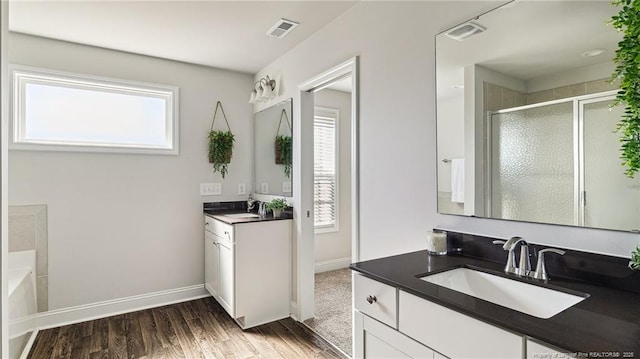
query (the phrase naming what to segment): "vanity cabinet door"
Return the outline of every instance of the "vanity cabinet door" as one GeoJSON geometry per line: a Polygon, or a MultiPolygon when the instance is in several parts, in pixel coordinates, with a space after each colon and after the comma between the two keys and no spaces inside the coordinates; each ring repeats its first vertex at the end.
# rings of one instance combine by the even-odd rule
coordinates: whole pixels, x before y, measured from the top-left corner
{"type": "Polygon", "coordinates": [[[205,287],[212,296],[217,299],[218,295],[218,283],[219,261],[219,250],[215,238],[215,236],[211,233],[205,230],[205,287]]]}
{"type": "Polygon", "coordinates": [[[219,267],[218,300],[221,305],[231,316],[235,318],[235,252],[234,254],[235,244],[228,245],[221,242],[218,244],[219,254],[219,267]]]}
{"type": "Polygon", "coordinates": [[[553,348],[542,344],[527,338],[526,351],[527,351],[526,356],[527,359],[553,358],[555,359],[572,358],[568,353],[557,348],[553,348]]]}
{"type": "Polygon", "coordinates": [[[354,316],[355,322],[356,338],[354,342],[354,352],[355,358],[402,358],[447,359],[425,346],[368,316],[356,311],[354,316]]]}

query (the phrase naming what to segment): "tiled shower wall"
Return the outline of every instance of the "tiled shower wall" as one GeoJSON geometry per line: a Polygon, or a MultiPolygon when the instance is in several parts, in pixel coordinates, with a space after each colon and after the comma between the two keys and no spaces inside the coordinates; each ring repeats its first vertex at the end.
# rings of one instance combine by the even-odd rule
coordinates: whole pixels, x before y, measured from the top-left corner
{"type": "Polygon", "coordinates": [[[47,227],[47,209],[46,205],[26,205],[22,206],[9,206],[9,223],[8,227],[9,235],[9,251],[36,250],[36,284],[38,312],[44,312],[48,310],[48,250],[47,227]]]}
{"type": "Polygon", "coordinates": [[[546,90],[530,93],[523,93],[489,83],[485,82],[483,91],[484,93],[484,111],[495,111],[520,106],[584,95],[598,93],[618,89],[618,83],[610,83],[608,79],[601,79],[546,90]]]}

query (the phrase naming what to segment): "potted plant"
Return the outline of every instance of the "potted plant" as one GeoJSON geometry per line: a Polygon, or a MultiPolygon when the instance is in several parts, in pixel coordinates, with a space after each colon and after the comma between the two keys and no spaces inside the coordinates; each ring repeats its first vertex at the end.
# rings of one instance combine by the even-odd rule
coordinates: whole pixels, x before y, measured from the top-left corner
{"type": "Polygon", "coordinates": [[[208,136],[209,140],[209,148],[208,155],[209,163],[213,164],[214,173],[220,171],[223,180],[228,171],[227,165],[230,163],[232,156],[235,138],[230,129],[229,123],[224,112],[221,102],[217,101],[211,126],[208,136]],[[227,126],[228,130],[214,130],[215,121],[218,109],[220,109],[227,126]]]}
{"type": "Polygon", "coordinates": [[[219,171],[224,179],[228,171],[227,167],[231,160],[234,143],[234,136],[231,131],[211,130],[208,135],[209,139],[209,162],[213,164],[214,173],[219,171]]]}
{"type": "Polygon", "coordinates": [[[287,178],[289,178],[291,173],[292,153],[292,137],[285,135],[277,135],[275,143],[275,163],[284,165],[284,172],[287,178]]]}
{"type": "Polygon", "coordinates": [[[635,251],[631,253],[631,259],[629,263],[629,268],[633,270],[640,270],[640,247],[637,247],[635,251]]]}
{"type": "Polygon", "coordinates": [[[634,0],[615,0],[612,5],[621,6],[620,12],[612,17],[610,22],[615,29],[623,34],[623,38],[618,44],[614,60],[616,67],[613,75],[612,82],[620,79],[620,88],[616,96],[615,106],[625,103],[625,112],[617,126],[616,131],[621,133],[621,155],[622,165],[626,166],[625,174],[632,179],[640,169],[640,97],[638,93],[638,83],[640,83],[640,68],[637,63],[640,58],[640,43],[637,38],[640,33],[640,13],[638,9],[638,3],[634,0]]]}
{"type": "Polygon", "coordinates": [[[289,206],[284,198],[276,198],[266,204],[267,211],[268,210],[272,210],[274,219],[275,218],[279,218],[281,216],[281,212],[289,206]]]}

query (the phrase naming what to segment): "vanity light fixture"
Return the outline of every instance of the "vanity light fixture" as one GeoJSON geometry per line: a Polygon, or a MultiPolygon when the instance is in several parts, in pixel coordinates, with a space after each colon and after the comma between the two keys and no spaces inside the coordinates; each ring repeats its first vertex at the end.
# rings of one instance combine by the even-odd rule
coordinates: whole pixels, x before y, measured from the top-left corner
{"type": "Polygon", "coordinates": [[[267,76],[264,78],[262,78],[254,84],[252,91],[250,95],[249,103],[258,103],[267,101],[272,99],[276,97],[276,80],[267,76]],[[256,89],[256,85],[258,86],[256,89]]]}

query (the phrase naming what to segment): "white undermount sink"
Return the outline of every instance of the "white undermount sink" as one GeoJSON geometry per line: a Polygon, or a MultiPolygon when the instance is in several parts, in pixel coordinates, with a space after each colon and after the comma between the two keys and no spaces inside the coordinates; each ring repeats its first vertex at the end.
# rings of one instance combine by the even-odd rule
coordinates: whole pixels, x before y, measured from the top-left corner
{"type": "Polygon", "coordinates": [[[579,296],[502,277],[467,268],[458,268],[423,277],[419,279],[502,306],[540,318],[547,319],[584,300],[587,296],[579,296]]]}
{"type": "Polygon", "coordinates": [[[225,217],[234,218],[259,218],[260,216],[256,214],[252,213],[238,213],[234,214],[224,214],[225,217]]]}

